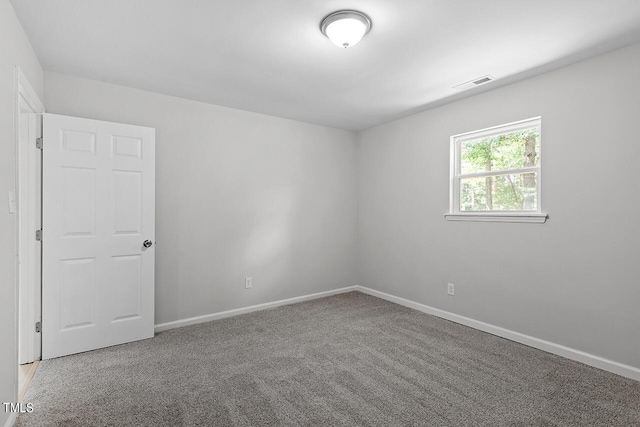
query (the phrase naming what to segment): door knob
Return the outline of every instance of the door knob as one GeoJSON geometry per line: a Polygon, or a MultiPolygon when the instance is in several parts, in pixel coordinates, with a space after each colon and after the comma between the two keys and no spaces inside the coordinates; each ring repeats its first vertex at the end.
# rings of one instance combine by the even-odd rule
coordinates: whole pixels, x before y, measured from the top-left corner
{"type": "Polygon", "coordinates": [[[143,243],[143,245],[146,249],[147,248],[151,247],[153,243],[149,240],[145,240],[143,243]]]}

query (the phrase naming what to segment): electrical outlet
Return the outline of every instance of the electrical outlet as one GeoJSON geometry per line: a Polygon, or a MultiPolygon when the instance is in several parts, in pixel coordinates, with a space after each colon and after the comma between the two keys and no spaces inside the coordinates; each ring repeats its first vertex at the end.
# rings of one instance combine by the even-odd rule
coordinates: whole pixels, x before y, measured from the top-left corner
{"type": "Polygon", "coordinates": [[[252,288],[252,277],[246,277],[245,280],[245,289],[249,289],[252,288]]]}
{"type": "Polygon", "coordinates": [[[452,283],[448,283],[447,286],[447,291],[448,295],[454,296],[454,284],[452,283]]]}

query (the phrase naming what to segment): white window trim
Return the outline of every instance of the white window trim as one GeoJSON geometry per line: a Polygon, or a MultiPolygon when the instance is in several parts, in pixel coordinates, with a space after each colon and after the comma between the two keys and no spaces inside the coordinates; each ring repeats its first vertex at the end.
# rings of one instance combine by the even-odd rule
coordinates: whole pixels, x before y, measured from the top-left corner
{"type": "Polygon", "coordinates": [[[487,222],[501,222],[524,223],[545,223],[548,218],[548,214],[544,213],[521,213],[507,212],[485,213],[473,212],[471,213],[448,213],[444,215],[448,221],[464,221],[487,222]]]}
{"type": "MultiPolygon", "coordinates": [[[[462,142],[515,131],[536,125],[540,128],[541,142],[542,136],[541,116],[497,126],[451,136],[450,141],[450,201],[449,212],[445,214],[445,218],[450,221],[508,222],[527,223],[545,223],[549,215],[542,212],[542,194],[541,189],[542,173],[542,142],[540,145],[538,166],[517,169],[518,172],[537,171],[537,211],[509,211],[505,212],[495,211],[460,211],[459,200],[459,182],[460,159],[458,153],[458,145],[462,142]]],[[[465,174],[465,177],[494,175],[512,172],[517,170],[506,170],[502,171],[483,172],[472,174],[465,174]]]]}

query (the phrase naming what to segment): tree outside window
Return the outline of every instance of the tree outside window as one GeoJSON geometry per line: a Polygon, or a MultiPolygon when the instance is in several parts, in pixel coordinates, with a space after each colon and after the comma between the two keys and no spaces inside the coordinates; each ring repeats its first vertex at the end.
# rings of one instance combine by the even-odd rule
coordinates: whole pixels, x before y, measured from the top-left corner
{"type": "Polygon", "coordinates": [[[452,179],[452,189],[454,200],[454,212],[504,212],[539,211],[540,146],[541,142],[540,118],[534,119],[452,137],[455,170],[452,179]]]}

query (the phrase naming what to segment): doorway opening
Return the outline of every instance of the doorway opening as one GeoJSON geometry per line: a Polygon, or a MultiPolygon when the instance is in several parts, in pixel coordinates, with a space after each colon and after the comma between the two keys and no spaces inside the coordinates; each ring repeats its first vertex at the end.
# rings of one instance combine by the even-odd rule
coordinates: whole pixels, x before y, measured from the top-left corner
{"type": "Polygon", "coordinates": [[[16,180],[15,206],[17,231],[16,236],[16,285],[18,330],[17,335],[17,382],[16,387],[19,397],[23,396],[29,381],[34,372],[41,355],[41,342],[39,328],[41,317],[41,243],[36,238],[36,231],[41,229],[41,153],[37,145],[37,139],[41,136],[43,105],[20,68],[15,67],[15,136],[16,180]]]}

